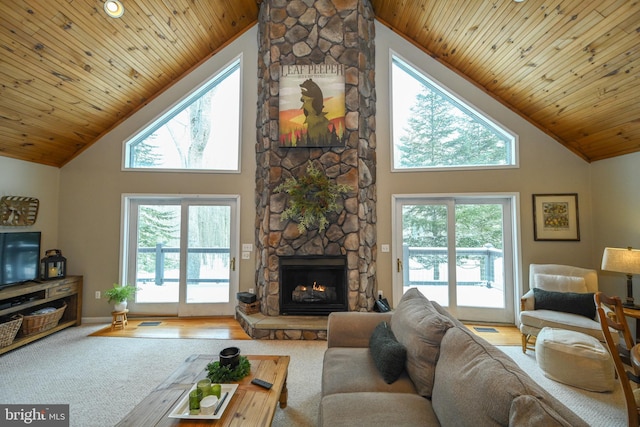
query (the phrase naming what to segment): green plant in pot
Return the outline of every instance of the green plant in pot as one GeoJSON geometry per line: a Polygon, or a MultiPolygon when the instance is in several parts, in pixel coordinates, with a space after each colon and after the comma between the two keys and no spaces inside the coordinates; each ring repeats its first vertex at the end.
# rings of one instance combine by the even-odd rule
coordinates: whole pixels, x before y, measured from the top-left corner
{"type": "Polygon", "coordinates": [[[133,299],[138,288],[130,285],[120,286],[114,283],[112,288],[109,289],[104,292],[104,296],[107,298],[109,303],[114,303],[114,311],[122,311],[126,309],[128,300],[133,299]]]}

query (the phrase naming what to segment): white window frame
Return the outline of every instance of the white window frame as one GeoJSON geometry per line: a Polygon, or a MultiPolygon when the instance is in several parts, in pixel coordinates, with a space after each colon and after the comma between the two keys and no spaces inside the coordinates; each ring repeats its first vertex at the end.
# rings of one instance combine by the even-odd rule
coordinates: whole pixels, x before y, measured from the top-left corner
{"type": "Polygon", "coordinates": [[[132,136],[124,140],[122,147],[122,159],[121,170],[125,172],[167,172],[190,173],[241,173],[242,144],[243,138],[242,131],[243,117],[242,113],[243,109],[243,55],[240,54],[210,75],[210,76],[179,100],[164,110],[153,119],[134,132],[132,136]],[[240,86],[239,84],[238,135],[237,168],[233,169],[191,169],[169,168],[151,168],[131,167],[127,166],[130,153],[130,144],[147,137],[156,129],[162,126],[176,115],[182,111],[197,97],[214,87],[232,70],[236,68],[238,66],[240,86]]]}
{"type": "MultiPolygon", "coordinates": [[[[202,194],[145,194],[128,193],[121,196],[121,220],[120,241],[119,272],[120,284],[129,283],[127,278],[131,275],[135,276],[136,254],[137,241],[133,242],[130,236],[132,230],[130,229],[132,215],[131,206],[139,201],[152,202],[167,200],[177,201],[181,204],[185,202],[196,204],[195,200],[214,201],[231,201],[234,206],[231,211],[232,219],[230,242],[230,257],[235,259],[235,268],[231,269],[229,279],[229,292],[230,298],[228,303],[195,304],[200,308],[209,307],[208,315],[234,315],[236,302],[233,297],[239,290],[239,266],[240,224],[241,200],[240,195],[202,194]]],[[[183,315],[190,315],[183,302],[179,301],[174,303],[145,303],[136,306],[136,312],[142,314],[183,315]]],[[[184,300],[184,293],[179,299],[184,300]]],[[[181,293],[186,291],[181,289],[181,293]]]]}
{"type": "MultiPolygon", "coordinates": [[[[514,287],[507,292],[507,307],[502,313],[500,322],[512,324],[517,324],[520,310],[519,303],[522,293],[521,250],[520,220],[519,216],[520,208],[520,193],[502,192],[493,193],[454,193],[446,194],[438,193],[416,194],[395,194],[391,195],[392,203],[392,259],[392,295],[395,305],[403,297],[403,271],[398,266],[397,261],[402,259],[402,236],[396,233],[401,233],[401,225],[402,217],[400,207],[404,204],[428,200],[432,202],[457,199],[469,201],[500,199],[508,202],[510,207],[509,213],[509,229],[504,229],[505,237],[505,251],[511,252],[511,258],[508,264],[505,257],[505,284],[512,283],[514,287]]],[[[460,318],[459,313],[470,314],[477,321],[496,321],[492,308],[468,308],[455,306],[455,299],[450,295],[453,307],[447,307],[455,315],[460,318]]],[[[449,223],[449,230],[455,228],[455,223],[449,223]]],[[[455,277],[455,271],[450,277],[455,277]]],[[[451,249],[455,249],[454,242],[451,249]]]]}
{"type": "Polygon", "coordinates": [[[391,172],[413,172],[436,171],[477,170],[510,169],[519,168],[519,138],[517,134],[510,130],[472,103],[456,93],[432,76],[422,68],[413,63],[394,51],[390,49],[389,62],[389,92],[391,100],[389,104],[389,112],[390,140],[391,172]],[[476,118],[506,137],[511,139],[511,164],[499,165],[476,165],[464,166],[460,165],[448,167],[441,166],[431,167],[401,168],[395,166],[395,149],[393,98],[394,94],[393,81],[393,64],[395,59],[401,62],[421,73],[420,79],[432,86],[434,90],[438,91],[452,103],[461,106],[463,111],[470,111],[476,118]]]}

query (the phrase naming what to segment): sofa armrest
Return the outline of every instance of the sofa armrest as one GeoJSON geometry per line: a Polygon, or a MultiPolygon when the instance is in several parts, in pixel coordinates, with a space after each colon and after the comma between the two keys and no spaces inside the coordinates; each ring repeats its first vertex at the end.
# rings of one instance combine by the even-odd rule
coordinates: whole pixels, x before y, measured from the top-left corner
{"type": "Polygon", "coordinates": [[[331,312],[328,318],[327,333],[327,344],[329,348],[334,347],[368,347],[370,337],[373,331],[378,324],[383,321],[391,322],[392,312],[381,313],[375,312],[331,312]]]}
{"type": "Polygon", "coordinates": [[[530,311],[535,309],[535,305],[534,294],[532,289],[531,289],[525,293],[521,298],[521,305],[520,307],[521,311],[530,311]]]}

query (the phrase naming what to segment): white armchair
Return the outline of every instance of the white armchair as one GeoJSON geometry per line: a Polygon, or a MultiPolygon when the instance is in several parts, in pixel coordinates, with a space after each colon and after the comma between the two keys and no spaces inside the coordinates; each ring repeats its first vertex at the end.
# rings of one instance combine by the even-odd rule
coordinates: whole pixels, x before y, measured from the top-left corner
{"type": "MultiPolygon", "coordinates": [[[[555,292],[593,293],[598,292],[598,278],[596,270],[556,264],[530,264],[529,291],[521,297],[520,328],[522,335],[522,349],[525,354],[527,349],[534,350],[534,346],[529,343],[530,338],[536,336],[544,326],[549,327],[577,331],[593,336],[602,342],[606,342],[597,316],[597,314],[591,319],[582,315],[544,309],[535,310],[534,293],[533,288],[537,288],[555,292]]],[[[619,338],[616,333],[613,338],[619,338]]]]}

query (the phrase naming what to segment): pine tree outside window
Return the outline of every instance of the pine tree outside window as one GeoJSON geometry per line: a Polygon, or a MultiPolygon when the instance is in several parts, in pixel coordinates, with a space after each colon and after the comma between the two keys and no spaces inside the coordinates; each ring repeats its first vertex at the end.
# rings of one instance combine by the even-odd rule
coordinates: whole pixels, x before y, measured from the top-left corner
{"type": "Polygon", "coordinates": [[[147,126],[141,131],[125,142],[124,159],[124,169],[129,170],[142,170],[185,171],[240,172],[240,122],[241,100],[241,60],[237,59],[232,63],[147,126]]]}
{"type": "Polygon", "coordinates": [[[516,156],[517,141],[514,135],[456,97],[412,66],[393,55],[392,60],[392,91],[393,165],[394,170],[455,169],[501,168],[516,166],[517,161],[516,156]]]}

